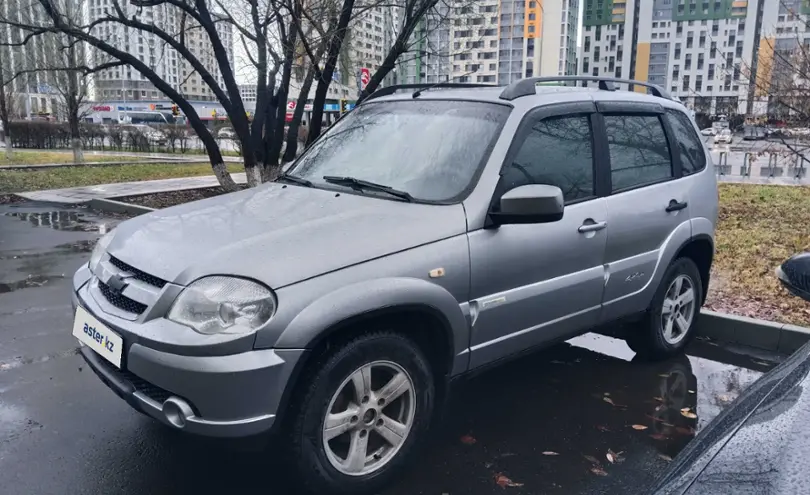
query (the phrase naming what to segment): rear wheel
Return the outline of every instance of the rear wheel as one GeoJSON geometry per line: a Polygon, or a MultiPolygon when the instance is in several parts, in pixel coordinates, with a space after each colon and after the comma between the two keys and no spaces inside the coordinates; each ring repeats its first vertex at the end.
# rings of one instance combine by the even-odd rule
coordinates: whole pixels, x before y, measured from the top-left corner
{"type": "Polygon", "coordinates": [[[698,268],[690,258],[679,258],[672,263],[665,274],[648,310],[637,329],[632,329],[627,338],[628,345],[640,356],[651,359],[664,359],[681,351],[694,336],[694,328],[700,312],[700,308],[703,298],[701,278],[698,268]]]}
{"type": "Polygon", "coordinates": [[[300,480],[314,493],[366,493],[375,491],[386,484],[402,470],[425,435],[433,410],[435,389],[429,364],[419,349],[411,340],[395,333],[381,332],[357,337],[327,354],[310,368],[310,375],[301,383],[309,389],[302,393],[294,407],[290,439],[300,480]]]}

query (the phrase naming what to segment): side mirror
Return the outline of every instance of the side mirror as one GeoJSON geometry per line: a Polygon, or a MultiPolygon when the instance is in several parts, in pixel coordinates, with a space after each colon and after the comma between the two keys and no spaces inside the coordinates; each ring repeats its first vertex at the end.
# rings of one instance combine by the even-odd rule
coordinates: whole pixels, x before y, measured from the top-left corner
{"type": "Polygon", "coordinates": [[[500,211],[490,213],[492,220],[497,224],[528,224],[556,222],[563,218],[564,210],[564,204],[563,193],[558,186],[530,184],[517,187],[504,194],[500,200],[500,211]]]}

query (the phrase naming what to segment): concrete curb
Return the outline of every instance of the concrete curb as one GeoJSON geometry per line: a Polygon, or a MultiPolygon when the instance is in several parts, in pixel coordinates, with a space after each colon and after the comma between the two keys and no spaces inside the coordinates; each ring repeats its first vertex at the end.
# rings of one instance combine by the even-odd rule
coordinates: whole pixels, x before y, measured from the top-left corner
{"type": "Polygon", "coordinates": [[[725,343],[733,343],[784,354],[790,354],[810,340],[810,329],[794,325],[774,322],[716,312],[703,309],[697,323],[697,335],[725,343]]]}
{"type": "Polygon", "coordinates": [[[151,212],[155,210],[154,208],[117,201],[109,199],[92,199],[86,203],[88,207],[93,210],[115,213],[132,214],[138,215],[151,212]]]}

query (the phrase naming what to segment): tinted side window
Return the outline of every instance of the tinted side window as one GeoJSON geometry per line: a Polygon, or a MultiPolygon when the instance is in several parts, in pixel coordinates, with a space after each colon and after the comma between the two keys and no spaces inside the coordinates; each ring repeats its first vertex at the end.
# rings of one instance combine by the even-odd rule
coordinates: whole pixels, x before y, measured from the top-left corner
{"type": "Polygon", "coordinates": [[[543,184],[556,186],[562,189],[566,203],[594,196],[592,131],[589,117],[585,115],[548,118],[535,124],[511,163],[506,166],[502,173],[502,190],[507,191],[524,184],[543,184]]]}
{"type": "Polygon", "coordinates": [[[676,143],[675,143],[681,158],[683,175],[689,175],[697,172],[703,169],[706,165],[706,159],[702,142],[695,132],[694,127],[689,117],[682,112],[672,109],[667,109],[667,119],[675,135],[676,143]]]}
{"type": "Polygon", "coordinates": [[[605,121],[611,164],[612,190],[615,191],[634,187],[655,182],[672,177],[672,166],[668,144],[663,126],[658,116],[652,115],[605,115],[605,121]]]}

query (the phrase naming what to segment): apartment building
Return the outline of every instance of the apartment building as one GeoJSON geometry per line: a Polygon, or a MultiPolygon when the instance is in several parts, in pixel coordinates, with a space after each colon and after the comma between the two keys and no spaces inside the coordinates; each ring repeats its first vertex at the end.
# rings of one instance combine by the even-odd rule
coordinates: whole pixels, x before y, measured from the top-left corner
{"type": "MultiPolygon", "coordinates": [[[[42,35],[34,37],[22,44],[27,33],[8,24],[0,24],[0,84],[5,84],[9,110],[13,119],[41,115],[55,116],[59,114],[60,100],[58,96],[59,83],[57,73],[40,70],[47,67],[64,67],[63,54],[56,48],[62,45],[62,41],[53,35],[42,35]]],[[[6,0],[0,3],[0,16],[12,22],[23,24],[37,25],[45,22],[45,15],[40,6],[24,0],[6,0]]],[[[85,52],[83,45],[78,45],[79,57],[83,57],[85,52]]]]}
{"type": "MultiPolygon", "coordinates": [[[[130,28],[112,22],[98,24],[93,30],[94,34],[117,48],[129,52],[151,67],[161,78],[191,101],[216,101],[214,94],[188,62],[153,33],[130,28]]],[[[181,27],[184,31],[186,45],[194,56],[198,58],[219,84],[223,86],[223,79],[208,36],[200,26],[186,21],[181,24],[180,10],[169,4],[162,4],[146,7],[138,7],[125,3],[119,3],[125,14],[133,16],[136,12],[140,21],[154,25],[172,35],[180,37],[181,27]]],[[[93,75],[94,99],[98,101],[111,100],[128,101],[165,99],[164,95],[147,79],[131,67],[125,66],[105,70],[93,75]]],[[[87,15],[90,20],[98,19],[113,11],[112,0],[87,0],[87,15]]],[[[216,24],[217,32],[228,54],[229,62],[233,66],[233,37],[230,24],[221,22],[216,24]]],[[[104,55],[97,52],[97,61],[103,61],[104,55]]]]}
{"type": "Polygon", "coordinates": [[[430,84],[449,81],[451,61],[453,55],[450,44],[451,8],[448,3],[440,2],[420,22],[415,30],[410,42],[412,49],[402,56],[399,60],[396,68],[386,82],[388,84],[405,84],[426,83],[430,84]]]}
{"type": "Polygon", "coordinates": [[[810,3],[804,0],[585,0],[579,74],[610,76],[648,81],[666,89],[695,111],[710,114],[744,114],[750,116],[761,116],[774,112],[779,103],[774,100],[773,89],[790,77],[777,61],[787,59],[801,47],[810,42],[808,23],[810,3]]]}
{"type": "Polygon", "coordinates": [[[755,113],[781,119],[789,118],[793,108],[803,104],[794,100],[806,96],[806,89],[796,95],[793,89],[810,87],[810,81],[807,80],[805,66],[810,55],[806,48],[810,42],[810,3],[806,0],[765,0],[766,4],[761,13],[761,33],[756,51],[757,61],[757,68],[751,91],[754,102],[755,113]]]}

